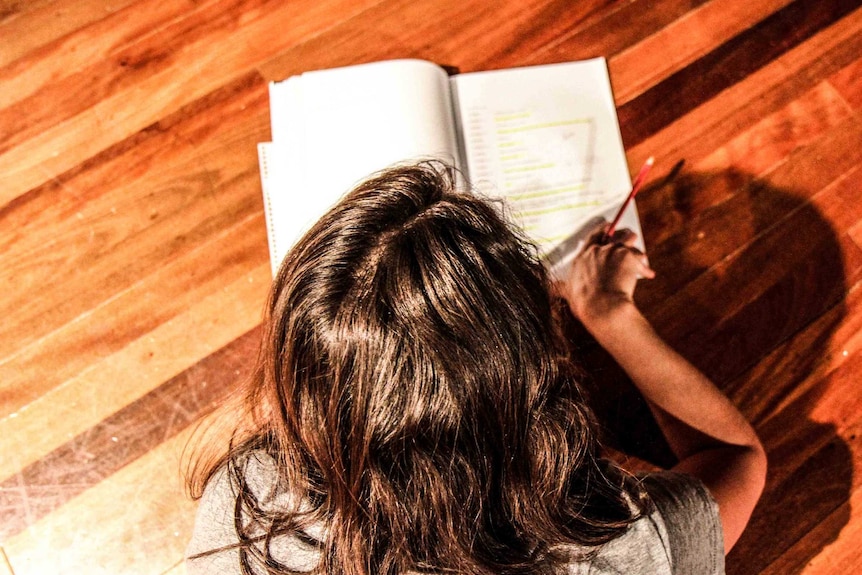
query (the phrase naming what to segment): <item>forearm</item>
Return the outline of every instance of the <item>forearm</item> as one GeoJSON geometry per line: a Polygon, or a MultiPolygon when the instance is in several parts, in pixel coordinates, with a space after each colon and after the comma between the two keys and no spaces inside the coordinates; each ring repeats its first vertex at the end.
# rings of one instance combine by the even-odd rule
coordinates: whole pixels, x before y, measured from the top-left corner
{"type": "Polygon", "coordinates": [[[718,503],[725,537],[725,553],[732,548],[744,529],[764,487],[767,463],[765,452],[754,430],[739,411],[704,375],[667,345],[656,333],[631,302],[614,307],[609,313],[582,314],[581,319],[589,331],[626,371],[648,402],[662,431],[679,460],[675,469],[692,475],[702,480],[718,503]]]}
{"type": "Polygon", "coordinates": [[[632,296],[639,278],[652,278],[655,274],[641,253],[633,248],[634,234],[624,231],[615,235],[613,242],[602,242],[596,234],[573,263],[569,276],[559,289],[567,301],[572,312],[625,370],[648,402],[662,431],[680,461],[674,469],[696,476],[704,483],[718,503],[725,537],[725,551],[729,550],[740,536],[763,489],[767,466],[765,452],[752,427],[729,400],[710,380],[663,341],[634,305],[632,296]]]}
{"type": "Polygon", "coordinates": [[[722,445],[759,448],[760,444],[754,430],[732,403],[699,371],[664,342],[632,303],[615,306],[608,313],[582,314],[581,320],[597,340],[615,359],[628,374],[645,398],[653,407],[656,418],[677,456],[682,459],[698,451],[718,447],[722,445]],[[684,428],[690,428],[692,432],[686,433],[684,428]]]}

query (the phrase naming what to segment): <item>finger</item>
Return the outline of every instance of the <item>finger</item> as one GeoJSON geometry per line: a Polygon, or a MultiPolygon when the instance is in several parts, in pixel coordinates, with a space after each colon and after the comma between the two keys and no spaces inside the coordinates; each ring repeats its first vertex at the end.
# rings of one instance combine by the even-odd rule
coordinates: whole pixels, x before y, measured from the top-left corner
{"type": "Polygon", "coordinates": [[[633,256],[636,263],[636,271],[638,279],[653,279],[656,275],[654,270],[650,266],[646,256],[636,248],[633,247],[628,249],[633,256]]]}
{"type": "Polygon", "coordinates": [[[622,243],[610,243],[600,247],[602,252],[605,254],[605,257],[616,261],[617,265],[623,265],[628,257],[633,254],[632,248],[622,243]]]}
{"type": "Polygon", "coordinates": [[[640,256],[638,259],[640,265],[638,274],[640,278],[647,279],[653,279],[656,275],[655,271],[650,267],[647,258],[644,256],[640,256]]]}
{"type": "Polygon", "coordinates": [[[630,229],[626,228],[622,229],[619,229],[615,231],[611,239],[611,241],[618,243],[623,244],[630,247],[635,243],[638,237],[637,234],[630,229]]]}
{"type": "Polygon", "coordinates": [[[607,243],[600,245],[592,246],[593,252],[598,259],[598,261],[616,260],[618,264],[624,259],[628,249],[625,245],[618,243],[607,243]]]}
{"type": "Polygon", "coordinates": [[[649,265],[648,260],[644,254],[636,248],[627,246],[623,244],[614,244],[611,248],[614,252],[608,255],[617,261],[616,265],[623,269],[627,270],[626,273],[630,274],[637,279],[651,279],[655,277],[655,273],[649,265]]]}
{"type": "Polygon", "coordinates": [[[639,263],[637,274],[638,279],[651,279],[655,277],[655,273],[649,265],[648,259],[642,251],[634,245],[638,237],[636,233],[629,229],[621,229],[614,233],[614,240],[617,246],[624,247],[632,254],[636,256],[639,263]]]}
{"type": "Polygon", "coordinates": [[[610,227],[610,223],[606,221],[602,221],[596,224],[595,228],[589,233],[586,245],[600,245],[605,243],[606,234],[610,227]]]}

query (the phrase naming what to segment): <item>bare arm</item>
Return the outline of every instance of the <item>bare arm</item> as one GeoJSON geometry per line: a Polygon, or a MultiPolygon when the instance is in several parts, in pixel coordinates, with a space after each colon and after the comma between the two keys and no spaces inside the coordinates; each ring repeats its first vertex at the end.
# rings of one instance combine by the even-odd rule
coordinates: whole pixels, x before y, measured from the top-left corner
{"type": "Polygon", "coordinates": [[[766,472],[766,458],[764,450],[752,427],[723,393],[706,377],[672,349],[660,338],[634,304],[632,297],[638,277],[652,278],[654,274],[641,254],[631,247],[634,235],[625,229],[615,236],[616,243],[602,245],[596,241],[591,242],[573,263],[568,280],[560,289],[572,312],[624,369],[649,403],[663,432],[679,461],[675,469],[692,475],[702,480],[718,503],[725,539],[725,552],[729,551],[741,534],[762,491],[766,472]]]}

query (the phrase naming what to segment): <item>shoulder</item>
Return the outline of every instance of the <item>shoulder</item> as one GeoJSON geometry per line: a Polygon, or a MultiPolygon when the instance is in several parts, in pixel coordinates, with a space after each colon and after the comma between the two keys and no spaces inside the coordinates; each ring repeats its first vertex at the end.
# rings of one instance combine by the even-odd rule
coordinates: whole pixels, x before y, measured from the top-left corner
{"type": "Polygon", "coordinates": [[[698,572],[683,568],[683,572],[697,572],[712,573],[719,572],[718,565],[720,559],[721,573],[724,569],[724,539],[717,504],[701,481],[690,475],[668,471],[645,476],[642,483],[656,508],[656,513],[664,523],[667,534],[667,542],[675,562],[680,569],[690,565],[700,565],[696,561],[716,557],[715,565],[704,565],[698,572]],[[708,566],[711,570],[705,571],[708,566]]]}
{"type": "Polygon", "coordinates": [[[651,516],[655,522],[663,522],[666,535],[664,541],[673,562],[675,573],[702,573],[707,574],[724,573],[724,538],[717,504],[701,481],[689,475],[667,471],[644,476],[642,484],[656,508],[651,516]]]}
{"type": "Polygon", "coordinates": [[[228,468],[222,467],[210,479],[199,502],[191,539],[186,550],[186,573],[199,575],[221,573],[227,574],[240,573],[240,554],[237,546],[238,538],[236,533],[234,516],[236,493],[229,476],[228,468]]]}
{"type": "MultiPolygon", "coordinates": [[[[276,562],[298,571],[307,571],[315,562],[316,553],[309,545],[290,535],[279,535],[272,538],[268,550],[256,549],[249,553],[244,553],[250,546],[249,541],[264,541],[271,526],[257,517],[252,517],[247,505],[240,505],[241,497],[254,505],[257,515],[268,518],[288,516],[297,510],[296,499],[286,489],[279,477],[275,460],[265,452],[257,451],[244,458],[235,470],[224,465],[209,481],[199,502],[191,539],[186,550],[186,570],[189,575],[240,575],[242,555],[267,555],[276,562]]],[[[248,561],[252,573],[265,573],[263,569],[255,568],[254,561],[248,561]]]]}
{"type": "Polygon", "coordinates": [[[641,484],[652,504],[648,514],[632,524],[625,534],[600,548],[583,572],[592,574],[643,573],[662,575],[724,575],[723,537],[717,505],[701,482],[690,476],[672,472],[659,472],[642,477],[641,484]]]}

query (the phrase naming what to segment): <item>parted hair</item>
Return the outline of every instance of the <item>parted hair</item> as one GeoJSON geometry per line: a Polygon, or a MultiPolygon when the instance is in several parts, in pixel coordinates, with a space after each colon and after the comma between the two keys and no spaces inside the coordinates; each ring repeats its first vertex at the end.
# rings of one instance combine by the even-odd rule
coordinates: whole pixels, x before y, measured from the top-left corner
{"type": "Polygon", "coordinates": [[[243,399],[250,418],[222,456],[198,467],[191,481],[197,495],[221,465],[231,469],[237,495],[236,517],[243,573],[286,573],[267,551],[269,538],[291,532],[320,550],[315,573],[330,575],[392,575],[404,573],[514,574],[553,573],[620,535],[645,510],[624,472],[599,457],[595,426],[578,385],[580,374],[563,341],[546,271],[533,248],[508,223],[497,203],[458,190],[454,169],[436,161],[384,170],[358,186],[327,213],[288,253],[274,281],[266,315],[259,360],[243,399]],[[257,449],[273,456],[281,482],[304,502],[302,508],[262,511],[244,483],[242,461],[257,449]],[[244,532],[249,517],[269,535],[263,539],[244,532]],[[318,540],[307,535],[307,526],[325,526],[318,540]]]}

